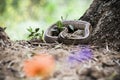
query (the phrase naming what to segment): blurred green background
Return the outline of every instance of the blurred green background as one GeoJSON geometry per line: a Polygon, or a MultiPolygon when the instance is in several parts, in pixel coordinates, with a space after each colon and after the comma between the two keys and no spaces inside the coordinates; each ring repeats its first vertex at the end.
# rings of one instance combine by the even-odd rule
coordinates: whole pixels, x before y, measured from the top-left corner
{"type": "Polygon", "coordinates": [[[92,2],[92,0],[0,0],[0,26],[5,27],[7,27],[6,31],[8,35],[9,35],[12,40],[18,40],[27,39],[27,37],[29,33],[27,30],[27,28],[32,27],[33,29],[37,27],[38,27],[42,30],[46,30],[46,28],[50,26],[52,24],[61,19],[61,15],[64,19],[69,20],[73,20],[78,19],[83,15],[86,10],[90,5],[92,2]]]}

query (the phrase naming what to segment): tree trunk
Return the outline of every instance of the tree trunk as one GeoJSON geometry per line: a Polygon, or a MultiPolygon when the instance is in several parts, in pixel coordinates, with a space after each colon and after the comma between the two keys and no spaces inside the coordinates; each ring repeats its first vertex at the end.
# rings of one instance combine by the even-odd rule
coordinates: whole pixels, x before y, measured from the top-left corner
{"type": "Polygon", "coordinates": [[[119,51],[120,51],[120,0],[94,0],[90,7],[80,19],[80,20],[84,20],[90,22],[92,26],[93,29],[92,34],[90,41],[90,43],[98,45],[105,45],[107,43],[109,46],[110,47],[119,51]]]}
{"type": "Polygon", "coordinates": [[[4,28],[0,27],[0,47],[3,46],[10,45],[10,39],[6,33],[5,30],[7,28],[4,28]]]}

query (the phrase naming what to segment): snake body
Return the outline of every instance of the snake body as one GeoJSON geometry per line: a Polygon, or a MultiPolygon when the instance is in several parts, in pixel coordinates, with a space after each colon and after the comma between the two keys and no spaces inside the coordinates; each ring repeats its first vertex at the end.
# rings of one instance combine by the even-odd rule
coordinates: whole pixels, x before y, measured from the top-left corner
{"type": "Polygon", "coordinates": [[[44,35],[44,39],[47,43],[51,43],[58,42],[66,44],[77,44],[84,43],[88,43],[89,40],[91,35],[92,29],[92,27],[89,22],[80,20],[72,20],[74,21],[71,20],[69,21],[63,21],[62,24],[64,25],[64,29],[60,32],[58,36],[52,36],[51,29],[56,26],[56,23],[51,26],[46,30],[44,35]],[[71,25],[77,30],[73,33],[69,33],[69,32],[67,28],[68,25],[71,25]],[[82,32],[83,35],[81,35],[82,32]]]}

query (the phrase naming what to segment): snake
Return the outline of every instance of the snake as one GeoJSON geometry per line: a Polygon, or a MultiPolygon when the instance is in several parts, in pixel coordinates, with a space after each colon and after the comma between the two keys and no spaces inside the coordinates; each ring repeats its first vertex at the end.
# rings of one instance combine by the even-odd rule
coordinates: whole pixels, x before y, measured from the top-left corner
{"type": "Polygon", "coordinates": [[[44,34],[44,38],[45,42],[49,43],[53,43],[57,42],[67,44],[85,44],[89,42],[91,36],[92,28],[91,24],[89,22],[80,20],[65,20],[67,21],[62,21],[63,26],[64,24],[64,29],[60,32],[58,36],[52,36],[51,28],[52,30],[56,25],[56,23],[52,25],[46,30],[44,34]],[[67,26],[71,25],[72,25],[76,31],[72,32],[74,33],[69,33],[69,31],[67,27],[67,26]]]}

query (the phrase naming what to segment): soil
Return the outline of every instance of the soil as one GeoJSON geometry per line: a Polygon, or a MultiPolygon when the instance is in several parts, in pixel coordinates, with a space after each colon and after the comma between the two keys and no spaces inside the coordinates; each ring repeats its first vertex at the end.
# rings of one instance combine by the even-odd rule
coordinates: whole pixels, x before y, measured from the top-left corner
{"type": "Polygon", "coordinates": [[[54,56],[56,60],[56,65],[60,67],[58,67],[56,68],[52,76],[48,79],[46,80],[120,80],[120,53],[113,50],[109,50],[108,48],[102,47],[104,48],[97,46],[89,45],[91,50],[92,50],[93,55],[92,59],[82,62],[77,62],[71,65],[68,65],[68,63],[66,60],[67,57],[71,54],[72,54],[71,51],[77,49],[81,49],[82,47],[82,45],[68,45],[53,43],[55,44],[39,43],[35,43],[38,45],[33,45],[31,42],[31,44],[27,41],[21,40],[23,41],[11,41],[11,44],[9,45],[4,46],[0,47],[0,80],[41,80],[37,78],[27,78],[24,73],[22,69],[24,60],[27,59],[36,53],[48,53],[54,56]]]}

